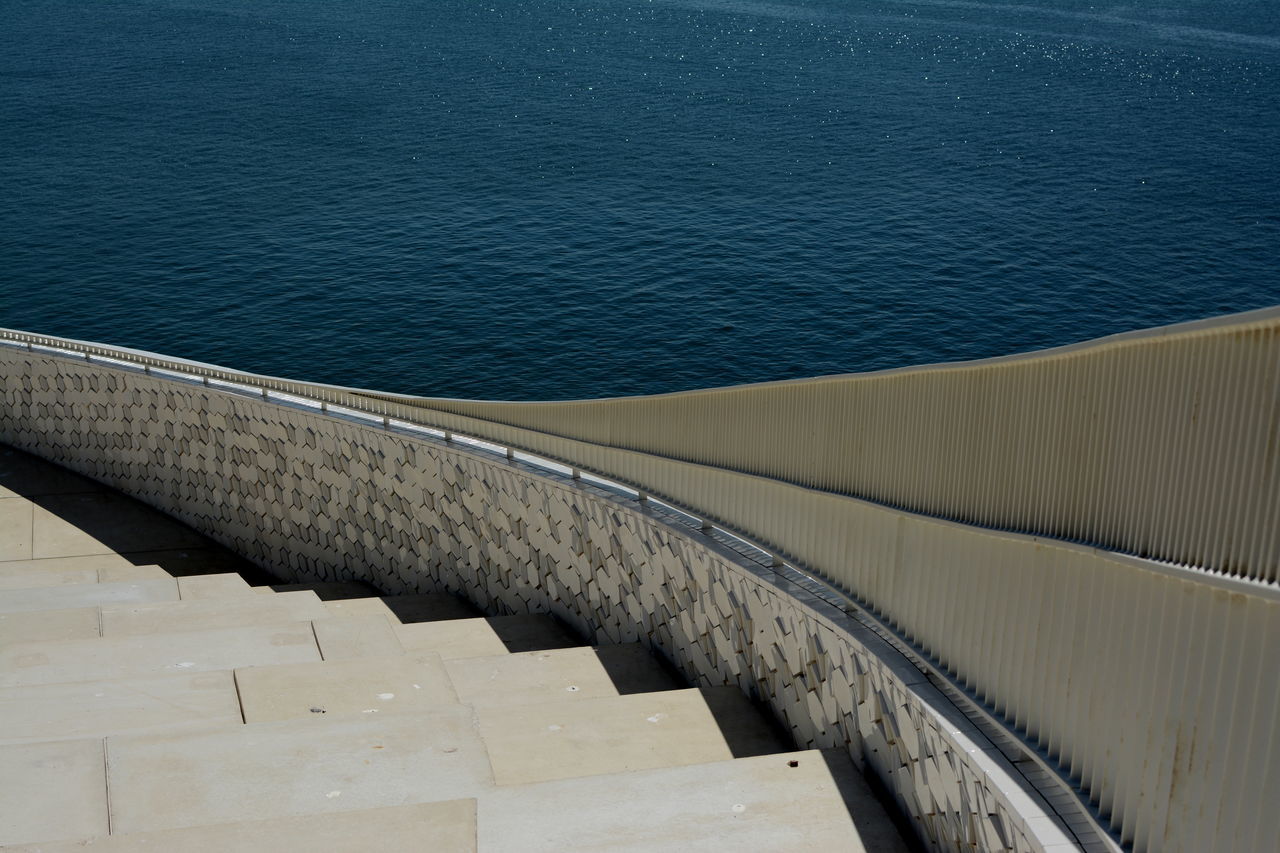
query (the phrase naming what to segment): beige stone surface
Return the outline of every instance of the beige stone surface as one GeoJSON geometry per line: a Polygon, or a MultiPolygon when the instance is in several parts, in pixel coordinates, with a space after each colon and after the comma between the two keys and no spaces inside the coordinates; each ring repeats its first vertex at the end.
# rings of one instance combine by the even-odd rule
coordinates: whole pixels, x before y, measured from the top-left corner
{"type": "Polygon", "coordinates": [[[133,853],[140,850],[161,853],[368,853],[375,851],[419,853],[471,853],[476,850],[475,799],[466,799],[353,811],[106,836],[86,841],[11,847],[9,853],[70,853],[87,849],[104,853],[133,853]]]}
{"type": "Polygon", "coordinates": [[[509,785],[724,760],[733,756],[699,691],[692,689],[517,706],[496,705],[478,708],[476,712],[498,785],[509,785]]]}
{"type": "Polygon", "coordinates": [[[173,577],[171,573],[157,565],[117,565],[98,568],[98,581],[102,583],[144,579],[163,579],[173,577]]]}
{"type": "Polygon", "coordinates": [[[197,575],[177,578],[180,599],[187,600],[234,598],[244,597],[252,594],[251,588],[241,575],[233,573],[217,573],[219,574],[197,575]]]}
{"type": "Polygon", "coordinates": [[[50,464],[36,457],[8,447],[0,448],[0,499],[12,497],[33,497],[43,495],[103,491],[104,487],[91,479],[78,475],[64,468],[50,464]]]}
{"type": "Polygon", "coordinates": [[[258,664],[298,663],[320,659],[311,628],[307,622],[272,626],[249,626],[225,629],[77,640],[15,644],[0,650],[0,687],[188,673],[229,669],[258,664]]]}
{"type": "Polygon", "coordinates": [[[106,492],[94,494],[67,494],[43,496],[34,508],[32,527],[32,558],[109,554],[127,550],[138,551],[197,547],[208,541],[194,531],[136,502],[115,493],[106,492]]]}
{"type": "Polygon", "coordinates": [[[17,589],[29,589],[76,584],[95,584],[99,582],[99,570],[87,568],[56,571],[44,571],[28,569],[20,571],[5,571],[5,566],[0,563],[0,590],[17,589]]]}
{"type": "Polygon", "coordinates": [[[276,592],[303,591],[312,591],[323,600],[338,600],[361,599],[369,598],[378,594],[375,588],[366,583],[350,581],[328,581],[324,582],[279,583],[272,583],[269,588],[276,592]]]}
{"type": "Polygon", "coordinates": [[[599,697],[616,696],[618,692],[594,649],[588,647],[566,648],[447,661],[444,665],[461,701],[474,705],[497,704],[517,705],[599,697]]]}
{"type": "Polygon", "coordinates": [[[0,746],[0,845],[83,838],[107,833],[108,811],[104,770],[103,740],[93,739],[9,745],[0,746]]]}
{"type": "Polygon", "coordinates": [[[425,622],[467,618],[477,618],[483,615],[475,606],[454,596],[439,594],[408,594],[391,597],[371,597],[343,599],[327,601],[326,605],[336,615],[384,615],[396,622],[405,623],[425,622]]]}
{"type": "Polygon", "coordinates": [[[580,645],[556,620],[546,615],[519,615],[478,619],[456,619],[439,622],[426,622],[395,626],[396,633],[405,649],[437,652],[446,660],[470,657],[487,656],[540,649],[565,648],[580,645]]]}
{"type": "Polygon", "coordinates": [[[26,642],[88,639],[100,636],[100,622],[99,609],[94,607],[72,609],[0,613],[0,647],[26,642]]]}
{"type": "Polygon", "coordinates": [[[169,579],[171,575],[158,566],[150,565],[117,565],[96,567],[91,564],[95,561],[101,563],[104,558],[91,556],[88,560],[70,566],[61,558],[38,561],[16,561],[11,563],[0,563],[0,590],[7,589],[35,588],[68,584],[77,584],[155,579],[169,579]],[[35,562],[47,565],[31,565],[35,562]]]}
{"type": "Polygon", "coordinates": [[[247,725],[238,729],[189,735],[108,738],[112,832],[124,833],[288,816],[329,813],[404,804],[471,798],[492,786],[489,767],[469,709],[452,705],[417,714],[348,717],[303,724],[295,720],[247,725]]]}
{"type": "Polygon", "coordinates": [[[33,505],[24,498],[11,497],[0,499],[0,559],[9,560],[23,560],[32,558],[32,548],[33,532],[32,527],[33,505]]]}
{"type": "Polygon", "coordinates": [[[764,755],[789,750],[791,745],[782,731],[770,724],[766,709],[758,707],[734,685],[699,688],[702,696],[734,756],[740,757],[764,755]]]}
{"type": "Polygon", "coordinates": [[[101,609],[102,635],[109,637],[180,631],[205,630],[254,625],[271,625],[296,621],[303,622],[325,618],[327,614],[322,604],[311,592],[273,594],[269,597],[251,596],[189,600],[151,604],[105,606],[101,609]]]}
{"type": "Polygon", "coordinates": [[[142,732],[183,730],[220,725],[238,725],[243,721],[231,672],[210,672],[191,675],[171,675],[143,678],[127,678],[0,688],[0,744],[36,740],[60,740],[142,732]]]}
{"type": "Polygon", "coordinates": [[[110,604],[178,600],[177,583],[172,579],[156,580],[125,581],[112,583],[72,584],[30,589],[7,590],[0,597],[0,612],[16,612],[65,609],[110,604]]]}
{"type": "Polygon", "coordinates": [[[342,660],[328,660],[318,663],[254,667],[237,670],[235,674],[245,721],[249,723],[288,719],[320,720],[346,715],[409,713],[457,703],[457,697],[439,656],[432,654],[342,660]]]}
{"type": "Polygon", "coordinates": [[[866,844],[847,812],[821,752],[804,752],[500,788],[480,800],[478,811],[479,848],[487,853],[551,853],[568,850],[604,850],[634,853],[654,851],[689,851],[751,853],[803,850],[855,853],[906,853],[903,846],[882,846],[879,835],[866,844]]]}
{"type": "Polygon", "coordinates": [[[395,631],[386,617],[374,615],[370,616],[356,616],[338,619],[330,618],[314,622],[315,637],[325,660],[340,660],[404,654],[405,650],[398,639],[395,631]]]}
{"type": "Polygon", "coordinates": [[[31,570],[46,572],[68,571],[84,569],[96,570],[106,567],[124,567],[151,562],[144,560],[135,560],[123,554],[111,553],[109,554],[93,554],[65,557],[49,557],[34,559],[16,559],[0,562],[0,574],[7,572],[25,572],[31,570]]]}

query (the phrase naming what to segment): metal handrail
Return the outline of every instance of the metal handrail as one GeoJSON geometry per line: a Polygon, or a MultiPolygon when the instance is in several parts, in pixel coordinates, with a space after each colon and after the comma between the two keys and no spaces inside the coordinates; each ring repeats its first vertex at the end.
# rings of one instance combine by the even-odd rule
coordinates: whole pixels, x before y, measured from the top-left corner
{"type": "MultiPolygon", "coordinates": [[[[269,377],[132,350],[0,329],[0,341],[155,373],[181,373],[271,399],[293,394],[389,423],[394,420],[534,454],[650,494],[756,543],[772,556],[819,575],[857,600],[1075,779],[1125,841],[1147,849],[1196,849],[1194,840],[1235,832],[1238,850],[1279,822],[1261,803],[1271,762],[1257,751],[1280,717],[1256,690],[1273,689],[1280,662],[1280,592],[1274,563],[1279,532],[1280,308],[1260,312],[1125,336],[1051,352],[966,364],[633,399],[534,404],[434,400],[269,377]],[[1023,463],[1033,451],[1053,457],[1076,436],[1077,471],[1065,460],[1014,468],[1014,476],[976,471],[982,489],[940,508],[872,495],[854,497],[828,484],[715,456],[740,433],[729,416],[765,417],[771,409],[780,414],[762,427],[768,435],[806,418],[827,426],[846,416],[885,443],[890,461],[919,446],[926,462],[964,448],[990,462],[1011,441],[1023,463]],[[822,408],[815,400],[895,391],[911,404],[822,408]],[[992,497],[1007,488],[1009,501],[1037,506],[1029,522],[992,497]],[[1043,499],[1062,500],[1081,517],[1068,524],[1043,499]],[[710,444],[691,424],[723,426],[710,444]],[[649,448],[664,417],[668,444],[649,448]],[[1217,822],[1197,822],[1194,814],[1216,808],[1217,822]],[[1054,415],[1065,399],[1083,411],[1054,415]],[[883,437],[897,417],[904,436],[883,437]],[[1225,779],[1220,769],[1234,761],[1242,767],[1225,779]],[[1005,425],[991,420],[990,411],[1006,412],[1005,425]],[[1115,509],[1123,493],[1134,503],[1115,509]],[[937,438],[944,425],[957,434],[937,438]]],[[[794,441],[761,458],[808,464],[840,458],[841,442],[794,441]]],[[[951,478],[919,476],[920,460],[907,460],[910,489],[951,488],[951,478]]]]}

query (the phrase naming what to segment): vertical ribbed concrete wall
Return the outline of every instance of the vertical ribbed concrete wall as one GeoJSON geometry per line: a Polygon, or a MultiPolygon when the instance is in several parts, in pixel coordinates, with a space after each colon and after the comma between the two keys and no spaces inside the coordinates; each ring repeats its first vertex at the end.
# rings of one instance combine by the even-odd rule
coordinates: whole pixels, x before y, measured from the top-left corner
{"type": "Polygon", "coordinates": [[[1280,308],[1126,334],[1053,350],[980,361],[650,396],[585,401],[525,403],[422,399],[417,405],[605,446],[741,472],[974,524],[1088,542],[1117,550],[1271,582],[1280,570],[1280,464],[1275,445],[1280,408],[1280,308]]]}
{"type": "Polygon", "coordinates": [[[696,682],[734,684],[766,701],[802,746],[845,748],[884,783],[929,847],[940,850],[1005,849],[1020,851],[1073,849],[1076,837],[1028,781],[1029,767],[1017,766],[881,635],[774,569],[667,513],[597,487],[491,454],[207,388],[54,357],[0,350],[3,384],[0,439],[103,481],[175,516],[283,576],[312,580],[366,579],[391,592],[457,591],[492,611],[552,611],[599,642],[645,641],[661,651],[696,682]]]}

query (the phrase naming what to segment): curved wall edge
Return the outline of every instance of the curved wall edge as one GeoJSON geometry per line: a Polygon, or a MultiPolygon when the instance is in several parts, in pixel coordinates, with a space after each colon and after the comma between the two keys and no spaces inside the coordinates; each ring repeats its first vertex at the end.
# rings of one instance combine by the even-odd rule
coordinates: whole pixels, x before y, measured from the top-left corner
{"type": "Polygon", "coordinates": [[[279,575],[302,580],[367,580],[389,592],[457,591],[491,612],[551,612],[600,643],[641,641],[653,646],[698,684],[733,684],[767,703],[803,748],[845,747],[859,765],[878,776],[930,849],[1073,849],[1080,840],[1016,765],[885,637],[779,571],[734,551],[731,541],[680,524],[678,516],[593,486],[478,450],[182,382],[43,355],[1,352],[0,440],[93,477],[174,516],[279,575]]]}

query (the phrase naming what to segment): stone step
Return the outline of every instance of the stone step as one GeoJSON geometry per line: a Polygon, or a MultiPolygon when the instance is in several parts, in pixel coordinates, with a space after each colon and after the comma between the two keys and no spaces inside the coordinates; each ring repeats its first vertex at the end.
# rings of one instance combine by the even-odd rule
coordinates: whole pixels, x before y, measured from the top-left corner
{"type": "Polygon", "coordinates": [[[487,853],[525,853],[597,850],[637,853],[659,850],[760,853],[789,850],[907,853],[892,826],[872,799],[883,825],[859,826],[850,816],[829,763],[840,759],[815,750],[777,755],[546,782],[496,789],[478,801],[478,849],[487,853]]]}
{"type": "Polygon", "coordinates": [[[112,833],[130,833],[193,826],[350,811],[388,806],[471,798],[492,787],[489,765],[469,707],[444,706],[421,713],[353,716],[305,722],[294,719],[248,725],[217,731],[167,736],[114,737],[107,739],[107,782],[110,792],[112,833]]]}
{"type": "Polygon", "coordinates": [[[82,639],[88,639],[100,636],[100,624],[99,607],[84,607],[61,610],[49,610],[0,613],[0,649],[14,643],[82,639]]]}
{"type": "Polygon", "coordinates": [[[326,606],[336,615],[381,615],[400,623],[411,623],[482,617],[482,612],[472,604],[456,596],[445,594],[408,594],[395,596],[354,598],[326,601],[326,606]]]}
{"type": "Polygon", "coordinates": [[[253,625],[271,625],[296,621],[309,621],[327,618],[328,614],[320,600],[312,592],[291,592],[265,597],[255,595],[130,605],[110,605],[101,607],[102,636],[108,637],[225,628],[253,625]]]}
{"type": "MultiPolygon", "coordinates": [[[[472,710],[466,705],[442,705],[415,712],[289,719],[179,735],[109,737],[106,742],[113,832],[132,832],[378,807],[388,805],[486,796],[497,788],[568,778],[605,775],[726,760],[733,756],[698,689],[472,710]]],[[[300,697],[277,693],[292,714],[300,697]]],[[[304,692],[317,686],[303,677],[296,682],[304,692]]]]}
{"type": "Polygon", "coordinates": [[[457,705],[457,696],[438,654],[418,654],[270,666],[258,666],[236,670],[235,676],[245,723],[254,723],[290,719],[330,719],[344,715],[417,713],[442,705],[457,705]]]}
{"type": "Polygon", "coordinates": [[[63,853],[90,848],[108,853],[139,850],[180,850],[186,853],[221,853],[225,851],[300,853],[382,850],[479,850],[485,853],[575,851],[739,851],[746,853],[799,849],[884,853],[906,853],[907,849],[876,802],[867,795],[850,815],[839,777],[855,774],[845,756],[813,751],[548,782],[482,791],[477,798],[147,831],[121,832],[91,839],[16,847],[14,853],[63,853]]]}
{"type": "Polygon", "coordinates": [[[311,582],[271,584],[265,587],[255,587],[257,591],[283,592],[298,591],[312,591],[321,599],[327,601],[376,597],[379,593],[373,586],[357,581],[348,582],[311,582]]]}
{"type": "Polygon", "coordinates": [[[0,688],[0,744],[45,740],[62,740],[134,733],[156,733],[241,724],[242,716],[232,673],[216,672],[34,685],[0,688]]]}
{"type": "Polygon", "coordinates": [[[118,565],[116,566],[108,566],[98,569],[98,583],[104,583],[134,580],[163,579],[175,577],[159,565],[118,565]]]}
{"type": "Polygon", "coordinates": [[[252,596],[252,588],[241,575],[234,573],[212,574],[186,576],[177,578],[180,597],[184,600],[229,598],[238,598],[252,596]]]}
{"type": "Polygon", "coordinates": [[[65,585],[39,588],[6,590],[0,598],[0,613],[58,610],[97,606],[107,604],[137,603],[156,601],[175,601],[179,599],[179,588],[175,578],[104,583],[65,585]]]}
{"type": "Polygon", "coordinates": [[[581,647],[544,650],[446,661],[445,668],[461,702],[474,705],[505,704],[530,704],[575,698],[581,699],[614,696],[624,693],[677,689],[683,686],[670,676],[642,645],[636,644],[597,647],[581,647]]]}
{"type": "Polygon", "coordinates": [[[689,689],[526,705],[495,705],[476,708],[480,732],[488,749],[496,785],[518,785],[559,779],[720,761],[734,757],[699,689],[689,689]]]}
{"type": "Polygon", "coordinates": [[[50,567],[46,568],[13,570],[6,564],[0,564],[0,590],[49,587],[73,584],[92,584],[139,580],[168,579],[173,576],[157,565],[117,565],[94,568],[83,567],[79,568],[50,567]]]}
{"type": "Polygon", "coordinates": [[[773,722],[766,711],[757,703],[749,699],[735,686],[726,685],[699,688],[710,712],[717,722],[722,736],[735,757],[759,756],[789,751],[795,748],[789,735],[773,722]]]}
{"type": "Polygon", "coordinates": [[[234,572],[246,575],[262,576],[262,571],[224,549],[200,547],[192,548],[146,551],[92,552],[81,555],[8,560],[0,563],[0,573],[34,571],[47,572],[51,571],[111,568],[127,569],[131,567],[146,565],[159,566],[172,576],[182,576],[234,572]]]}
{"type": "Polygon", "coordinates": [[[544,614],[518,615],[393,625],[399,643],[409,652],[429,651],[438,653],[444,660],[500,655],[505,653],[581,646],[582,642],[554,617],[544,614]]]}
{"type": "Polygon", "coordinates": [[[373,851],[433,851],[471,853],[476,850],[476,804],[473,798],[342,812],[113,835],[72,842],[62,842],[6,848],[6,853],[71,853],[88,849],[102,853],[130,853],[141,850],[195,853],[369,853],[373,851]]]}
{"type": "Polygon", "coordinates": [[[363,616],[357,615],[343,618],[327,618],[313,623],[315,634],[323,659],[331,661],[404,655],[406,651],[399,640],[393,626],[387,617],[381,615],[363,616]]]}
{"type": "Polygon", "coordinates": [[[98,568],[62,568],[46,570],[30,569],[15,570],[4,564],[0,564],[0,590],[21,589],[31,589],[64,585],[98,583],[98,568]]]}
{"type": "Polygon", "coordinates": [[[109,825],[104,766],[104,740],[96,738],[6,745],[0,746],[0,847],[11,844],[80,839],[107,834],[109,825]]]}
{"type": "Polygon", "coordinates": [[[19,643],[0,649],[0,687],[138,677],[154,675],[222,670],[261,664],[298,663],[320,659],[311,623],[284,623],[273,626],[247,626],[235,628],[50,642],[19,643]]]}

